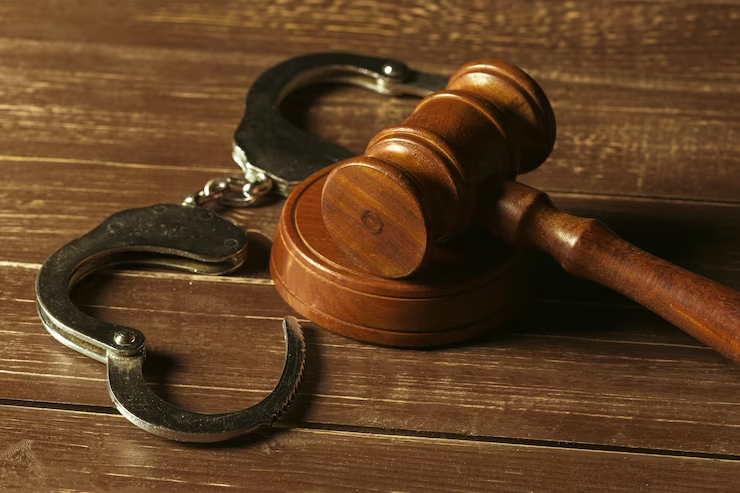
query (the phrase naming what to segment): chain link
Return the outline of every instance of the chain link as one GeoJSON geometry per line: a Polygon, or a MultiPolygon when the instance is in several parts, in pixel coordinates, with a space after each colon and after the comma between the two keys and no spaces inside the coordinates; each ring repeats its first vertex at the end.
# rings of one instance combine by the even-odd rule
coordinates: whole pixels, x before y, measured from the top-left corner
{"type": "Polygon", "coordinates": [[[214,202],[222,206],[235,208],[252,207],[263,203],[270,195],[274,187],[274,183],[272,179],[263,173],[256,173],[251,181],[243,177],[230,177],[218,178],[208,181],[202,190],[186,198],[182,204],[186,206],[202,206],[214,202]]]}

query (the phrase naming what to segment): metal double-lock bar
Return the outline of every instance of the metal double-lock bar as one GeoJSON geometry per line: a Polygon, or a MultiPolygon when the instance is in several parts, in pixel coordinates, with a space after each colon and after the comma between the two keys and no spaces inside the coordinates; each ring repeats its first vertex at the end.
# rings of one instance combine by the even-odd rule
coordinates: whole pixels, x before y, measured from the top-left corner
{"type": "Polygon", "coordinates": [[[70,291],[79,281],[98,270],[120,265],[140,264],[163,266],[200,274],[227,274],[241,266],[247,256],[247,235],[242,229],[207,208],[197,207],[214,201],[225,207],[257,206],[270,194],[287,195],[290,187],[315,171],[353,155],[350,151],[295,127],[281,114],[280,103],[293,90],[313,83],[340,82],[362,86],[384,94],[424,96],[445,86],[446,78],[414,71],[394,60],[339,53],[324,53],[293,58],[266,71],[254,83],[248,94],[245,114],[234,136],[233,156],[245,177],[212,179],[202,191],[187,198],[183,204],[163,204],[121,211],[111,216],[85,235],[65,245],[46,260],[38,275],[36,289],[37,308],[43,325],[62,344],[107,365],[109,393],[117,409],[135,425],[159,436],[180,441],[207,442],[221,441],[272,424],[289,405],[300,383],[305,361],[305,343],[300,325],[294,317],[284,318],[285,359],[281,376],[274,390],[263,401],[247,409],[221,414],[204,414],[182,410],[166,402],[153,393],[144,380],[145,336],[140,330],[98,320],[82,312],[71,300],[70,291]]]}

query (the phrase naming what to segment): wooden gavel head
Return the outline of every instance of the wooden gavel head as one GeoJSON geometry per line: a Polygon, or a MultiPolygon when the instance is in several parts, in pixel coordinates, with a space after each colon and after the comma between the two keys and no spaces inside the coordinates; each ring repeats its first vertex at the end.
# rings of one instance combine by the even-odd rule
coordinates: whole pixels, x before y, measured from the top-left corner
{"type": "Polygon", "coordinates": [[[318,172],[303,181],[288,198],[280,218],[270,260],[270,269],[277,291],[301,315],[332,331],[357,339],[387,345],[421,347],[458,342],[487,332],[515,317],[527,296],[527,264],[525,256],[473,227],[453,241],[471,220],[482,184],[502,180],[537,167],[550,154],[555,138],[554,118],[549,103],[536,83],[519,69],[498,60],[466,64],[451,77],[447,90],[427,96],[403,124],[382,131],[370,144],[365,157],[355,158],[318,172]],[[426,260],[433,253],[433,263],[426,260]]]}
{"type": "Polygon", "coordinates": [[[384,129],[370,142],[364,155],[342,162],[326,179],[321,200],[322,215],[328,232],[337,245],[359,266],[371,273],[386,278],[403,278],[418,272],[428,261],[435,244],[453,238],[468,226],[475,214],[479,195],[485,185],[514,178],[518,174],[534,169],[547,159],[555,143],[556,127],[552,109],[544,93],[534,80],[518,68],[499,60],[482,60],[466,64],[451,76],[445,90],[424,98],[410,116],[399,125],[384,129]]]}
{"type": "Polygon", "coordinates": [[[271,269],[277,290],[296,310],[329,329],[359,339],[390,345],[427,346],[462,340],[495,327],[512,314],[525,296],[518,253],[490,243],[492,236],[518,248],[537,248],[552,256],[568,273],[603,284],[634,300],[740,364],[740,293],[661,260],[624,241],[596,219],[579,218],[556,209],[546,194],[511,180],[518,174],[535,168],[549,156],[555,140],[555,122],[551,107],[539,86],[519,69],[500,61],[483,61],[466,64],[452,76],[445,90],[426,97],[401,125],[382,130],[369,144],[364,156],[354,158],[312,175],[290,196],[283,211],[271,258],[271,269]],[[466,228],[469,236],[483,230],[491,234],[451,241],[466,228]],[[467,228],[475,221],[482,228],[467,228]]]}

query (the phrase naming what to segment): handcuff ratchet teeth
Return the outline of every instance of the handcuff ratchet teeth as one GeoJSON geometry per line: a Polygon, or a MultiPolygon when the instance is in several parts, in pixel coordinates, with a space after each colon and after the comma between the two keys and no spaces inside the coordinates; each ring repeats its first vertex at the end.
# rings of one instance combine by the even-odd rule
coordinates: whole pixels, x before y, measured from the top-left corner
{"type": "Polygon", "coordinates": [[[36,284],[38,312],[45,328],[61,343],[96,360],[107,364],[109,393],[118,410],[134,424],[152,433],[175,440],[201,442],[221,441],[273,423],[289,404],[296,391],[302,375],[305,357],[305,344],[300,326],[295,318],[287,317],[283,323],[286,353],[282,374],[276,387],[263,401],[247,409],[223,414],[202,414],[179,409],[162,400],[147,385],[143,377],[144,336],[139,330],[98,320],[86,314],[74,305],[69,294],[73,286],[85,277],[102,268],[123,264],[154,264],[181,269],[195,273],[220,274],[230,272],[239,267],[246,258],[247,236],[243,230],[210,210],[173,204],[160,204],[143,208],[120,211],[83,236],[69,243],[50,256],[40,270],[36,284]]]}

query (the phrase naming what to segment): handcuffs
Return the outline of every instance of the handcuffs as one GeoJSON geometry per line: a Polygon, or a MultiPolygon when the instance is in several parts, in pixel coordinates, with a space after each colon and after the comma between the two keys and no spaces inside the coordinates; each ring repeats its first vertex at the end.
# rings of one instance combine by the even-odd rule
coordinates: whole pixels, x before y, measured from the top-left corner
{"type": "Polygon", "coordinates": [[[340,82],[361,86],[383,94],[424,96],[444,87],[447,78],[409,69],[405,64],[394,60],[342,53],[323,53],[297,57],[278,64],[259,76],[247,93],[245,114],[234,135],[232,156],[243,171],[244,177],[211,179],[201,191],[185,199],[184,204],[161,204],[117,212],[88,233],[64,246],[49,257],[40,269],[36,285],[38,314],[46,330],[62,344],[107,365],[109,394],[119,412],[137,426],[159,436],[180,441],[211,442],[225,440],[273,423],[286,410],[295,394],[302,377],[305,359],[305,344],[300,324],[294,317],[286,317],[283,322],[286,355],[281,376],[274,390],[262,401],[247,409],[221,414],[204,414],[182,410],[164,401],[148,388],[143,376],[146,337],[139,330],[98,320],[84,313],[71,302],[70,291],[82,279],[100,269],[125,264],[148,264],[174,268],[200,274],[226,274],[238,268],[247,257],[247,235],[242,229],[203,206],[214,201],[226,207],[245,207],[258,205],[272,196],[287,196],[291,187],[321,168],[353,156],[347,149],[319,138],[293,126],[280,112],[280,103],[290,92],[307,85],[326,82],[340,82]]]}

